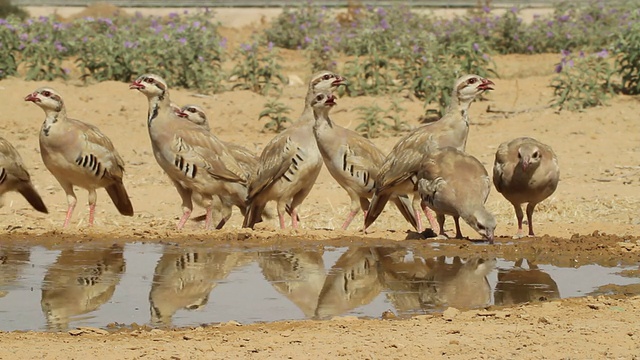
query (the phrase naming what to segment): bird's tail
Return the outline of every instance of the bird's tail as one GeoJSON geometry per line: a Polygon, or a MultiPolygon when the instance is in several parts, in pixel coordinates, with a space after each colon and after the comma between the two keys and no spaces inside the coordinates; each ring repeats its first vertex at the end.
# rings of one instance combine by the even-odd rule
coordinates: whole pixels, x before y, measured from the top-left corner
{"type": "Polygon", "coordinates": [[[364,228],[367,229],[377,218],[383,210],[391,195],[387,193],[375,193],[372,198],[365,219],[365,223],[364,228]]]}
{"type": "Polygon", "coordinates": [[[393,198],[392,201],[396,206],[405,219],[419,232],[418,225],[418,220],[416,216],[416,213],[413,208],[411,201],[407,195],[401,195],[393,198]]]}
{"type": "Polygon", "coordinates": [[[40,212],[44,213],[48,213],[48,210],[39,194],[38,193],[30,182],[28,182],[18,188],[18,192],[25,198],[34,209],[40,212]]]}
{"type": "Polygon", "coordinates": [[[128,195],[124,186],[120,180],[110,185],[105,188],[108,194],[116,207],[121,214],[127,216],[133,216],[134,212],[133,208],[128,195]]]}
{"type": "Polygon", "coordinates": [[[254,225],[262,220],[262,213],[265,205],[259,205],[252,203],[247,206],[246,212],[243,223],[243,228],[252,228],[253,230],[254,225]]]}

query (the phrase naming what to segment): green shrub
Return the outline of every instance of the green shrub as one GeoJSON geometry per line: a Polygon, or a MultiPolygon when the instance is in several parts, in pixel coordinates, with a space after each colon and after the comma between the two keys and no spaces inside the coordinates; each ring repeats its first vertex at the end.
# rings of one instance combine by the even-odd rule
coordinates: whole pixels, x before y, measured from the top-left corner
{"type": "Polygon", "coordinates": [[[554,98],[551,105],[560,111],[564,109],[572,111],[579,111],[586,108],[604,105],[613,93],[613,86],[610,80],[615,71],[608,60],[608,50],[603,50],[597,54],[585,55],[582,51],[576,56],[567,51],[563,51],[563,57],[560,63],[556,65],[557,76],[552,80],[551,85],[554,89],[554,98]]]}
{"type": "Polygon", "coordinates": [[[622,32],[619,36],[617,45],[615,49],[616,57],[616,62],[615,66],[617,71],[621,77],[622,82],[621,87],[622,92],[635,95],[640,94],[640,23],[636,23],[631,27],[622,32]]]}

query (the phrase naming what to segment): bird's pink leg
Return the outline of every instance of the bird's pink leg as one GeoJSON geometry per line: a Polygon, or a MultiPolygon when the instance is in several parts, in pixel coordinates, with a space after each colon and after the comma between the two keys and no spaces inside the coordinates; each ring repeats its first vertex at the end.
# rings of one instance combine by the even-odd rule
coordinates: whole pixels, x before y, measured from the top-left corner
{"type": "Polygon", "coordinates": [[[298,217],[296,209],[292,209],[291,213],[292,221],[292,225],[293,229],[298,229],[298,217]]]}
{"type": "Polygon", "coordinates": [[[90,204],[89,209],[89,226],[93,226],[95,217],[95,209],[96,205],[94,204],[90,204]]]}
{"type": "Polygon", "coordinates": [[[285,224],[285,220],[284,215],[280,212],[278,212],[279,221],[280,227],[280,229],[284,229],[286,228],[285,224]]]}
{"type": "Polygon", "coordinates": [[[417,211],[414,211],[417,221],[417,230],[420,234],[424,230],[421,217],[420,212],[416,210],[417,211]]]}
{"type": "Polygon", "coordinates": [[[427,218],[434,233],[439,233],[440,229],[440,228],[430,209],[429,210],[427,206],[422,206],[422,208],[427,218]]]}
{"type": "Polygon", "coordinates": [[[67,227],[69,223],[75,207],[75,203],[68,205],[68,208],[65,220],[63,226],[63,227],[67,227]]]}
{"type": "MultiPolygon", "coordinates": [[[[183,211],[183,215],[177,225],[177,229],[179,230],[183,228],[189,218],[191,214],[192,210],[187,208],[184,208],[183,211]]],[[[206,218],[210,217],[210,214],[208,210],[206,216],[206,218]]]]}
{"type": "MultiPolygon", "coordinates": [[[[67,192],[67,196],[68,208],[65,220],[63,226],[65,229],[69,224],[70,220],[75,208],[77,201],[76,197],[71,193],[67,192]]],[[[72,188],[71,191],[73,191],[72,188]]]]}
{"type": "MultiPolygon", "coordinates": [[[[342,226],[342,230],[347,230],[347,229],[357,213],[357,209],[356,211],[350,211],[350,212],[347,217],[347,218],[343,224],[342,226]]],[[[365,212],[365,216],[366,218],[366,214],[365,212]]]]}
{"type": "Polygon", "coordinates": [[[212,222],[212,210],[213,212],[212,206],[211,206],[206,209],[205,222],[205,229],[208,230],[211,228],[212,222]]]}

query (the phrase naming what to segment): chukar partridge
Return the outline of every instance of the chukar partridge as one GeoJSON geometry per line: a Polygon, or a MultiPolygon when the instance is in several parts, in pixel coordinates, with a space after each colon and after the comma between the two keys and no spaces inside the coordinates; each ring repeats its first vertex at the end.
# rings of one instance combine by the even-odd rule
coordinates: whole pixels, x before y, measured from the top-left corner
{"type": "MultiPolygon", "coordinates": [[[[373,195],[374,185],[374,180],[378,174],[380,166],[384,160],[384,155],[372,142],[355,132],[335,124],[329,116],[330,109],[336,105],[335,96],[331,94],[318,93],[312,102],[315,117],[314,134],[321,154],[328,170],[333,177],[348,194],[351,200],[350,212],[342,226],[342,230],[346,230],[353,219],[361,208],[365,214],[369,206],[369,198],[373,195]]],[[[412,226],[417,227],[417,220],[410,201],[406,195],[393,195],[391,199],[405,218],[412,226]]]]}
{"type": "MultiPolygon", "coordinates": [[[[420,170],[423,159],[432,150],[441,147],[452,146],[464,152],[469,130],[469,121],[468,110],[471,104],[478,95],[488,90],[493,90],[494,82],[476,75],[464,75],[455,81],[451,97],[451,101],[442,118],[435,122],[418,127],[402,138],[394,147],[386,158],[381,167],[376,182],[375,192],[365,219],[365,229],[371,225],[381,213],[392,194],[405,195],[414,194],[413,208],[418,220],[417,230],[422,233],[423,229],[418,210],[419,198],[416,193],[417,178],[416,174],[420,170]]],[[[437,232],[437,225],[428,210],[424,208],[425,213],[429,219],[432,229],[437,232]]]]}
{"type": "MultiPolygon", "coordinates": [[[[222,141],[238,164],[248,175],[256,169],[258,162],[256,154],[242,146],[229,142],[222,141]]],[[[183,117],[209,131],[211,130],[206,113],[202,107],[190,104],[179,108],[177,112],[178,116],[183,117]]],[[[232,208],[230,204],[225,204],[214,196],[214,208],[220,209],[221,219],[216,228],[221,229],[230,217],[232,213],[232,208]]],[[[202,200],[195,193],[193,199],[197,205],[204,207],[202,200]]],[[[195,219],[199,220],[200,218],[195,219]]]]}
{"type": "Polygon", "coordinates": [[[25,101],[29,101],[34,103],[45,111],[45,119],[40,132],[39,139],[41,154],[44,164],[61,185],[66,194],[68,206],[64,227],[68,226],[71,217],[77,202],[74,185],[88,190],[89,216],[89,225],[93,225],[94,221],[97,196],[96,189],[104,187],[120,214],[130,216],[135,213],[126,190],[123,184],[124,162],[114,147],[110,139],[101,132],[97,127],[78,120],[68,118],[65,106],[61,95],[52,88],[42,87],[25,97],[25,101]]]}
{"type": "Polygon", "coordinates": [[[459,222],[460,217],[470,226],[491,243],[493,243],[496,222],[494,217],[484,206],[490,191],[491,185],[487,171],[481,163],[474,157],[452,147],[447,147],[433,151],[423,162],[422,170],[418,174],[418,191],[422,199],[427,206],[436,212],[439,229],[439,235],[446,237],[444,230],[445,215],[453,216],[456,229],[456,238],[462,238],[459,222]]]}
{"type": "Polygon", "coordinates": [[[0,197],[5,193],[9,191],[18,191],[29,203],[35,210],[45,213],[49,213],[42,199],[34,187],[30,179],[30,175],[24,165],[21,156],[12,144],[8,141],[0,137],[0,197]]]}
{"type": "Polygon", "coordinates": [[[317,92],[331,92],[344,83],[342,76],[326,71],[314,73],[310,81],[305,101],[305,106],[302,114],[298,120],[284,131],[274,137],[265,147],[259,158],[258,170],[252,176],[247,200],[248,206],[244,221],[243,227],[252,228],[259,220],[267,202],[273,200],[277,201],[277,211],[281,230],[285,228],[284,212],[289,212],[292,219],[292,228],[298,228],[298,218],[297,209],[307,196],[315,183],[321,169],[323,161],[313,134],[313,128],[315,120],[311,103],[317,92]]]}
{"type": "Polygon", "coordinates": [[[167,84],[159,75],[145,74],[137,78],[129,87],[140,91],[147,97],[149,104],[147,124],[155,159],[174,184],[182,200],[183,215],[176,228],[181,229],[191,215],[193,208],[192,195],[200,196],[207,211],[205,223],[205,228],[210,228],[212,221],[213,197],[218,195],[224,204],[237,205],[244,213],[247,190],[246,185],[248,175],[232,156],[226,146],[216,137],[200,126],[178,115],[172,108],[167,84]]]}
{"type": "Polygon", "coordinates": [[[496,153],[493,171],[493,182],[496,188],[514,207],[518,223],[518,230],[514,238],[523,237],[522,225],[523,215],[521,204],[527,203],[526,211],[529,230],[528,235],[534,236],[532,217],[536,205],[547,198],[556,191],[559,179],[559,168],[556,156],[552,148],[532,138],[522,137],[501,144],[496,153]]]}

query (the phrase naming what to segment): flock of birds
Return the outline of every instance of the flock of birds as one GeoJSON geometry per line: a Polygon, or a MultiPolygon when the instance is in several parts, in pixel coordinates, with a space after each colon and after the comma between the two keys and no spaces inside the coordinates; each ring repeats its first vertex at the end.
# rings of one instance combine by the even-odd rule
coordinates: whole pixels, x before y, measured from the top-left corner
{"type": "MultiPolygon", "coordinates": [[[[270,141],[259,156],[239,145],[222,141],[210,132],[206,114],[198,105],[177,106],[171,102],[167,84],[159,75],[143,74],[128,86],[147,96],[149,106],[147,124],[155,159],[173,183],[182,201],[183,214],[176,227],[182,228],[191,215],[194,203],[206,209],[205,228],[211,228],[216,217],[216,228],[222,228],[231,216],[233,206],[238,207],[244,216],[243,227],[251,228],[270,213],[265,209],[268,202],[275,201],[280,228],[285,228],[285,214],[291,217],[292,228],[297,228],[299,221],[298,209],[311,190],[324,163],[332,176],[348,194],[351,200],[350,211],[341,228],[346,230],[360,209],[365,213],[364,231],[376,220],[390,200],[407,220],[420,234],[424,229],[420,213],[424,212],[433,231],[440,237],[447,237],[444,228],[445,215],[453,216],[457,238],[462,238],[459,223],[460,217],[492,244],[497,220],[484,206],[490,190],[490,177],[482,164],[465,150],[469,129],[469,107],[476,97],[494,86],[492,81],[476,75],[464,75],[455,81],[450,105],[438,121],[417,127],[402,137],[387,156],[370,141],[357,133],[338,125],[331,120],[330,111],[336,104],[335,90],[348,80],[327,70],[313,74],[309,84],[303,112],[297,121],[270,141]]],[[[123,182],[124,162],[109,139],[94,126],[68,117],[62,96],[51,88],[43,87],[26,96],[25,101],[33,102],[45,111],[45,119],[38,138],[43,162],[65,191],[68,205],[64,226],[68,225],[77,202],[73,186],[86,189],[89,194],[89,224],[93,225],[96,202],[96,189],[104,187],[121,215],[132,216],[134,211],[123,182]]],[[[550,147],[532,138],[522,137],[501,144],[496,153],[493,175],[494,186],[514,206],[518,223],[517,237],[524,236],[522,204],[527,203],[528,236],[534,236],[532,217],[535,206],[554,192],[560,179],[556,155],[550,147]]],[[[12,190],[20,192],[35,209],[46,213],[47,209],[34,187],[17,150],[8,142],[0,137],[0,195],[12,190]]]]}

